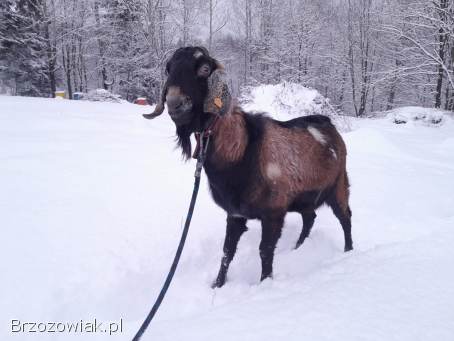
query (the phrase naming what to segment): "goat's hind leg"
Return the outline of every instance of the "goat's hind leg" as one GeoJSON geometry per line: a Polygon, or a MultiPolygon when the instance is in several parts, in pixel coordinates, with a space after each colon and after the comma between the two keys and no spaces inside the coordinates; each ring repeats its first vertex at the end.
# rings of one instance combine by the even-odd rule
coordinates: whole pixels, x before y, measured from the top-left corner
{"type": "Polygon", "coordinates": [[[344,233],[344,238],[345,242],[344,251],[347,252],[353,250],[353,244],[351,230],[351,211],[349,207],[348,207],[344,210],[342,210],[338,205],[334,207],[332,205],[333,212],[340,222],[344,233]]]}
{"type": "Polygon", "coordinates": [[[236,252],[237,246],[241,236],[247,230],[246,223],[246,218],[227,216],[227,222],[226,233],[223,250],[224,254],[221,263],[218,275],[212,286],[213,288],[217,287],[221,287],[225,284],[227,272],[230,264],[236,252]]]}
{"type": "Polygon", "coordinates": [[[315,211],[304,211],[302,212],[301,213],[303,222],[303,226],[302,231],[296,244],[295,249],[298,249],[309,235],[314,224],[315,219],[316,215],[315,211]]]}
{"type": "Polygon", "coordinates": [[[334,214],[338,219],[343,229],[345,242],[344,250],[345,252],[349,251],[353,249],[353,245],[351,229],[351,219],[352,213],[348,203],[349,198],[348,179],[346,174],[338,183],[334,192],[327,201],[327,202],[332,209],[334,214]]]}

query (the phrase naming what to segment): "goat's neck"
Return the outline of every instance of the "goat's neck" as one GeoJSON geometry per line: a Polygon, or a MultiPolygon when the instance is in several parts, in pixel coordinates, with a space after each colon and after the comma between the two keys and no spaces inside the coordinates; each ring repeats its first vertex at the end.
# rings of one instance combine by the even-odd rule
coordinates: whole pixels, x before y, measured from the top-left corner
{"type": "Polygon", "coordinates": [[[244,155],[248,141],[248,137],[244,115],[240,110],[231,110],[233,111],[224,116],[220,117],[217,121],[212,133],[212,143],[213,145],[211,159],[220,167],[230,165],[241,161],[244,155]]]}

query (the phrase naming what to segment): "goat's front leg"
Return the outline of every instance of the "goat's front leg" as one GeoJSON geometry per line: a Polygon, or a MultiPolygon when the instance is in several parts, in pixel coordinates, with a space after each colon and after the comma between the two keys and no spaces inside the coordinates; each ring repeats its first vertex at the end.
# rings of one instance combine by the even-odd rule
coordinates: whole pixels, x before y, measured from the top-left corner
{"type": "Polygon", "coordinates": [[[224,255],[222,259],[221,264],[217,278],[212,286],[213,288],[217,287],[221,287],[225,284],[227,272],[230,264],[236,252],[237,246],[241,236],[247,230],[246,223],[246,218],[227,216],[227,223],[225,240],[223,249],[224,255]]]}
{"type": "Polygon", "coordinates": [[[263,218],[262,219],[262,239],[260,245],[260,253],[262,264],[262,268],[261,281],[269,277],[272,277],[273,269],[273,265],[274,251],[278,241],[281,235],[284,219],[285,214],[278,214],[263,218]]]}

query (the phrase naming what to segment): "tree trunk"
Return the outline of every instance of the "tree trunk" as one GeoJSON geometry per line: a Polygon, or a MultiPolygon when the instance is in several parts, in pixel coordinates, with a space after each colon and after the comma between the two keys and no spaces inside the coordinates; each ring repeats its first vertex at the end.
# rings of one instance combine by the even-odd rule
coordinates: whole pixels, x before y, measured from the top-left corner
{"type": "Polygon", "coordinates": [[[99,12],[99,0],[96,0],[94,4],[94,10],[95,20],[97,28],[98,34],[97,40],[100,59],[101,69],[102,87],[106,90],[108,89],[107,80],[107,74],[105,56],[104,57],[105,49],[105,43],[99,37],[101,29],[100,19],[99,12]]]}
{"type": "Polygon", "coordinates": [[[68,57],[69,52],[68,52],[67,48],[64,48],[62,52],[62,62],[64,70],[66,77],[66,82],[68,93],[68,98],[71,99],[73,98],[72,84],[71,75],[71,69],[69,61],[69,55],[68,57]]]}
{"type": "Polygon", "coordinates": [[[50,33],[50,28],[51,20],[46,3],[46,1],[43,1],[42,6],[44,21],[44,36],[46,43],[47,67],[47,72],[49,80],[50,97],[55,97],[56,87],[55,65],[56,63],[56,53],[55,48],[51,42],[50,33]]]}
{"type": "Polygon", "coordinates": [[[244,84],[247,85],[249,81],[249,76],[251,61],[251,45],[250,47],[251,41],[252,30],[251,23],[252,18],[251,11],[251,0],[245,0],[245,36],[246,34],[244,53],[244,84]]]}
{"type": "Polygon", "coordinates": [[[438,55],[440,59],[439,65],[437,67],[437,78],[435,96],[435,108],[440,108],[441,104],[443,81],[444,72],[443,63],[445,63],[445,56],[448,34],[444,29],[443,24],[447,22],[446,12],[448,5],[448,0],[440,0],[439,5],[439,13],[441,22],[440,25],[441,25],[438,31],[438,55]]]}
{"type": "Polygon", "coordinates": [[[209,0],[209,51],[211,54],[212,46],[213,26],[212,24],[213,22],[213,0],[209,0]]]}
{"type": "Polygon", "coordinates": [[[355,112],[355,117],[359,114],[356,101],[356,87],[354,63],[353,38],[353,24],[352,20],[353,20],[351,0],[349,0],[348,3],[348,54],[349,70],[351,79],[352,95],[352,100],[355,112]]]}
{"type": "MultiPolygon", "coordinates": [[[[435,94],[435,108],[440,108],[441,106],[441,99],[443,83],[443,67],[440,63],[437,67],[437,78],[435,94]]],[[[440,41],[439,55],[442,60],[444,59],[444,47],[442,41],[442,33],[443,29],[440,29],[440,33],[439,37],[440,41]]]]}

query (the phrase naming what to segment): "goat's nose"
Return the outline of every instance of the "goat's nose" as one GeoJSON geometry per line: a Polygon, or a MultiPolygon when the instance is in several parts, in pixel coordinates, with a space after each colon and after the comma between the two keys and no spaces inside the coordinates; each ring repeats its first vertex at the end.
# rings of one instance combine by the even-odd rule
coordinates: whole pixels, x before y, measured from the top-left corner
{"type": "Polygon", "coordinates": [[[170,111],[174,111],[181,107],[183,103],[183,100],[181,96],[172,96],[167,98],[167,103],[169,110],[170,111]]]}

